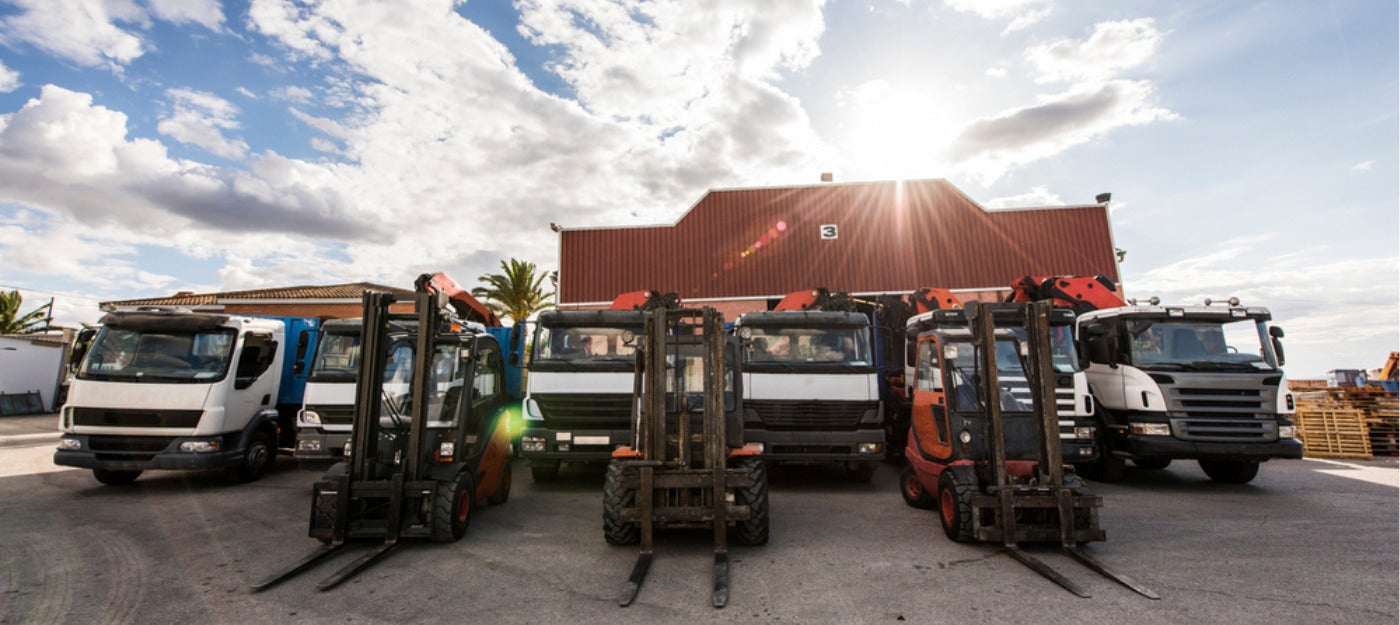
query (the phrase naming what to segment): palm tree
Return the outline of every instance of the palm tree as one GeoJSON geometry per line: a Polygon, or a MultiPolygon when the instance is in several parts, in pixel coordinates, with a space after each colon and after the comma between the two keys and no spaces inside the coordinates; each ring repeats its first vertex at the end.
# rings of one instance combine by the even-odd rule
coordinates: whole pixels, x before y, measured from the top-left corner
{"type": "Polygon", "coordinates": [[[499,261],[503,272],[479,276],[478,280],[486,284],[471,290],[472,295],[483,300],[485,304],[500,316],[508,317],[515,323],[520,323],[538,311],[552,304],[549,293],[545,291],[544,282],[551,277],[548,273],[539,272],[535,263],[513,259],[499,261]]]}
{"type": "Polygon", "coordinates": [[[49,308],[48,304],[43,305],[28,313],[21,316],[19,312],[22,305],[22,297],[18,290],[13,291],[0,291],[0,334],[30,334],[39,332],[45,329],[47,320],[45,313],[49,308]]]}

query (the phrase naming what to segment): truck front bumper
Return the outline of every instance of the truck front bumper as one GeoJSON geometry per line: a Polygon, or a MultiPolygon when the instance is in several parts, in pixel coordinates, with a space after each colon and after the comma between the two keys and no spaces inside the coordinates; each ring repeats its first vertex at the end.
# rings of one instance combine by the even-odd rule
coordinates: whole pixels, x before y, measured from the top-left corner
{"type": "Polygon", "coordinates": [[[1234,443],[1185,441],[1167,436],[1129,435],[1121,437],[1117,455],[1131,457],[1153,457],[1177,459],[1236,460],[1266,460],[1274,458],[1299,459],[1303,457],[1303,445],[1297,438],[1282,439],[1271,442],[1234,443]]]}
{"type": "Polygon", "coordinates": [[[211,452],[180,452],[180,444],[187,441],[207,441],[214,437],[143,437],[64,434],[63,439],[78,440],[82,447],[75,449],[59,449],[54,452],[55,465],[94,469],[129,471],[162,470],[212,470],[238,466],[243,461],[243,451],[237,448],[239,434],[220,436],[220,450],[211,452]],[[163,448],[160,442],[166,442],[163,448]]]}
{"type": "Polygon", "coordinates": [[[317,463],[334,462],[342,460],[344,456],[344,449],[350,438],[350,432],[328,432],[318,429],[303,429],[298,431],[296,445],[292,456],[300,462],[317,463]]]}
{"type": "Polygon", "coordinates": [[[775,431],[751,427],[744,430],[744,442],[749,443],[761,443],[763,447],[763,458],[778,461],[876,461],[884,457],[886,440],[884,428],[864,429],[848,431],[775,431]]]}
{"type": "Polygon", "coordinates": [[[632,444],[633,438],[630,430],[588,430],[556,431],[542,427],[526,426],[519,440],[521,457],[527,459],[550,460],[577,462],[605,462],[611,459],[613,451],[618,447],[632,444]]]}

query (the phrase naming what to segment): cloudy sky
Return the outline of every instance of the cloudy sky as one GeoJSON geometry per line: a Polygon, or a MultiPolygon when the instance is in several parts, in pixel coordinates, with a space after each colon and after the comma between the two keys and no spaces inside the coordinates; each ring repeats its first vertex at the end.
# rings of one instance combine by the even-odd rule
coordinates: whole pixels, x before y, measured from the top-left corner
{"type": "Polygon", "coordinates": [[[57,322],[92,321],[99,300],[293,284],[368,280],[401,285],[422,271],[445,270],[466,282],[513,255],[554,267],[557,242],[548,227],[672,222],[709,188],[809,184],[829,170],[841,181],[945,177],[986,206],[1078,204],[1111,190],[1116,243],[1129,252],[1121,268],[1128,295],[1182,301],[1234,295],[1271,308],[1286,330],[1293,377],[1317,377],[1330,368],[1374,367],[1400,343],[1397,3],[1372,0],[1296,2],[989,0],[514,0],[0,0],[0,288],[20,288],[31,306],[55,297],[57,322]]]}

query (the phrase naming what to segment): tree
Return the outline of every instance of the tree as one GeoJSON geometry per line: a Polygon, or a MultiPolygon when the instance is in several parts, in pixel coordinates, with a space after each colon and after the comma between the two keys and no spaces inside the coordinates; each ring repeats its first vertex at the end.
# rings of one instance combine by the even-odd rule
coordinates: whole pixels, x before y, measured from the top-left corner
{"type": "Polygon", "coordinates": [[[21,316],[19,312],[22,305],[22,297],[18,290],[13,291],[0,291],[0,334],[28,334],[40,332],[47,327],[45,312],[50,308],[48,304],[43,305],[28,313],[21,316]]]}
{"type": "Polygon", "coordinates": [[[485,304],[500,316],[509,318],[515,323],[520,323],[538,311],[552,304],[544,286],[545,281],[551,277],[548,273],[539,271],[535,263],[513,259],[499,261],[503,272],[479,276],[478,280],[486,284],[471,290],[473,296],[483,300],[485,304]]]}

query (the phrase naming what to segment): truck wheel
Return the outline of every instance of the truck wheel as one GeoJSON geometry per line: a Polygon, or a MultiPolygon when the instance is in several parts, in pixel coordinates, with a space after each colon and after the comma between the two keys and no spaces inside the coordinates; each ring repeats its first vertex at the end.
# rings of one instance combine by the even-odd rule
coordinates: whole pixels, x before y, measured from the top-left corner
{"type": "Polygon", "coordinates": [[[1198,462],[1203,471],[1214,481],[1233,484],[1244,484],[1253,480],[1257,475],[1259,468],[1259,462],[1250,460],[1234,461],[1219,461],[1199,460],[1198,462]]]}
{"type": "Polygon", "coordinates": [[[924,487],[912,466],[906,466],[900,476],[900,487],[905,503],[912,507],[920,509],[931,509],[935,506],[933,499],[924,487]]]}
{"type": "Polygon", "coordinates": [[[471,473],[463,469],[452,482],[439,482],[436,489],[433,507],[431,538],[434,542],[454,542],[460,540],[467,532],[475,502],[475,492],[471,473]]]}
{"type": "Polygon", "coordinates": [[[272,445],[270,436],[264,431],[259,431],[254,433],[243,453],[241,464],[233,470],[233,477],[239,482],[244,483],[259,480],[275,459],[276,450],[272,445]]]}
{"type": "Polygon", "coordinates": [[[552,461],[536,460],[531,459],[530,463],[532,479],[536,482],[547,482],[555,480],[558,476],[560,468],[561,462],[556,460],[552,461]]]}
{"type": "Polygon", "coordinates": [[[488,502],[493,505],[500,505],[505,503],[509,497],[512,480],[512,467],[508,460],[503,465],[502,472],[497,490],[492,496],[488,498],[488,502]]]}
{"type": "Polygon", "coordinates": [[[855,483],[866,484],[871,483],[876,467],[875,463],[860,463],[853,466],[847,466],[847,476],[849,480],[855,483]]]}
{"type": "Polygon", "coordinates": [[[624,488],[622,484],[623,468],[619,461],[614,460],[608,463],[603,492],[603,525],[606,542],[613,545],[623,545],[636,544],[640,537],[640,529],[637,523],[620,520],[623,510],[635,507],[636,492],[632,489],[624,488]]]}
{"type": "Polygon", "coordinates": [[[750,486],[734,489],[735,505],[747,505],[750,509],[750,518],[735,523],[735,541],[743,545],[763,545],[769,542],[769,496],[766,464],[760,458],[746,458],[739,461],[738,465],[751,482],[750,486]]]}
{"type": "Polygon", "coordinates": [[[975,488],[973,484],[963,483],[951,467],[941,473],[938,485],[938,494],[941,525],[947,537],[957,542],[970,542],[973,536],[973,509],[972,502],[975,488]]]}
{"type": "Polygon", "coordinates": [[[93,469],[94,476],[101,484],[112,486],[126,485],[132,483],[142,474],[142,470],[119,470],[93,469]]]}
{"type": "Polygon", "coordinates": [[[1133,458],[1133,465],[1139,469],[1152,471],[1166,469],[1171,463],[1171,458],[1153,457],[1146,458],[1133,458]]]}

